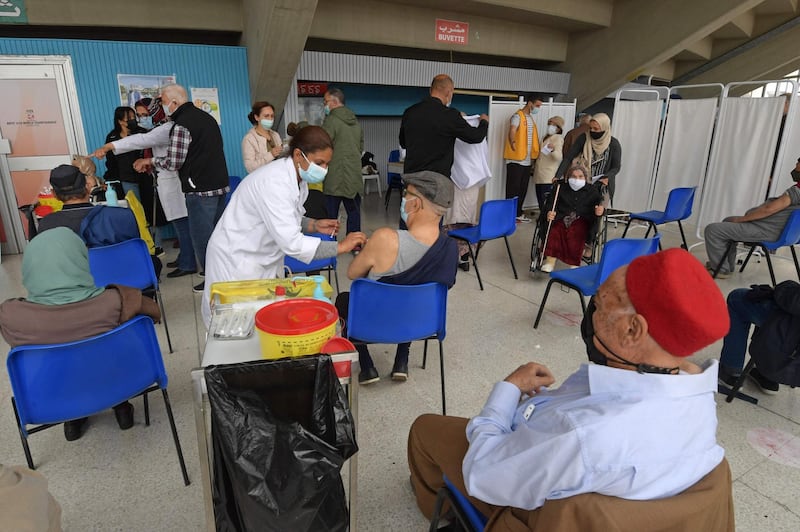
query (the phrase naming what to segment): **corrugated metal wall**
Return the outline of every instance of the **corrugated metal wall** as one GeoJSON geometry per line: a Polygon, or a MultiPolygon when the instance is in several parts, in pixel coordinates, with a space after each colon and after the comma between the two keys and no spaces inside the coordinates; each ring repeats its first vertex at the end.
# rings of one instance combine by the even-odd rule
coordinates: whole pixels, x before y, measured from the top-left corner
{"type": "MultiPolygon", "coordinates": [[[[374,154],[374,160],[383,179],[381,186],[385,188],[384,183],[386,182],[388,157],[391,150],[399,148],[398,138],[400,127],[401,117],[359,117],[358,120],[364,132],[364,149],[374,154]]],[[[370,187],[370,192],[374,189],[370,187]]]]}
{"type": "Polygon", "coordinates": [[[495,91],[534,91],[552,93],[568,93],[570,77],[568,73],[491,66],[354,55],[311,51],[304,51],[297,72],[297,79],[304,80],[369,84],[428,87],[436,74],[448,73],[454,81],[456,88],[495,91]]]}
{"type": "MultiPolygon", "coordinates": [[[[245,48],[240,47],[99,41],[30,39],[0,39],[0,55],[54,55],[71,56],[87,148],[92,150],[102,145],[108,132],[113,129],[113,111],[120,103],[116,74],[164,75],[175,74],[178,83],[187,87],[218,88],[224,148],[230,174],[244,176],[245,171],[241,156],[241,140],[250,126],[246,118],[251,106],[245,48]]],[[[102,171],[102,163],[97,170],[102,171]]]]}

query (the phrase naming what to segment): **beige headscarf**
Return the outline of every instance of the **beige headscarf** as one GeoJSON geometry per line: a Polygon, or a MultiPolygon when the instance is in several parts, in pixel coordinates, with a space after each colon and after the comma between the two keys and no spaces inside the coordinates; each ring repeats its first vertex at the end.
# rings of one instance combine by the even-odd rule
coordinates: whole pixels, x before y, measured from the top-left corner
{"type": "Polygon", "coordinates": [[[593,153],[600,154],[604,153],[609,148],[611,137],[610,127],[611,129],[611,121],[607,114],[603,113],[598,113],[592,116],[592,120],[598,122],[604,134],[600,138],[596,140],[592,138],[590,132],[586,133],[587,140],[583,149],[583,157],[585,161],[585,166],[591,168],[593,160],[593,153]]]}

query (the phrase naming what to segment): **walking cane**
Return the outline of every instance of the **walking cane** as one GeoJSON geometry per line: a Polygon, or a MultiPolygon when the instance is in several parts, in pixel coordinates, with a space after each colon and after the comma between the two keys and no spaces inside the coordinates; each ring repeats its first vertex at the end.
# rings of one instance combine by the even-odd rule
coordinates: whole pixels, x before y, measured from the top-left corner
{"type": "MultiPolygon", "coordinates": [[[[539,255],[539,261],[541,266],[541,261],[544,256],[544,251],[545,251],[551,227],[553,220],[548,220],[547,230],[546,231],[541,253],[539,255]]],[[[553,200],[551,213],[556,211],[556,205],[560,190],[561,182],[560,180],[557,185],[553,200]]]]}

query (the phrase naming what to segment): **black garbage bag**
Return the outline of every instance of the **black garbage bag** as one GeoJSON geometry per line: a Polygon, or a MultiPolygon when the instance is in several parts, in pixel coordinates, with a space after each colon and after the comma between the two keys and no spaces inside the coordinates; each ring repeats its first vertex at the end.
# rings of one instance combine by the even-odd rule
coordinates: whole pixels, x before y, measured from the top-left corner
{"type": "Polygon", "coordinates": [[[329,355],[317,355],[301,358],[254,362],[207,367],[205,375],[211,409],[215,477],[213,491],[217,531],[330,531],[348,530],[349,516],[340,471],[345,460],[357,452],[354,422],[329,355]]]}

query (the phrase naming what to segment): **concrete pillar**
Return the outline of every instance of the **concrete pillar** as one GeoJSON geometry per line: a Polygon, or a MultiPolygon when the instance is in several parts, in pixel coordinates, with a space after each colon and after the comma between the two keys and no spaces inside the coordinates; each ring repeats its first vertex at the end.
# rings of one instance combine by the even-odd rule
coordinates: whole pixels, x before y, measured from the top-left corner
{"type": "Polygon", "coordinates": [[[295,89],[291,84],[302,55],[317,5],[317,0],[242,0],[243,26],[241,45],[247,47],[248,65],[250,80],[251,100],[267,100],[276,107],[276,115],[280,115],[289,91],[295,89]]]}

